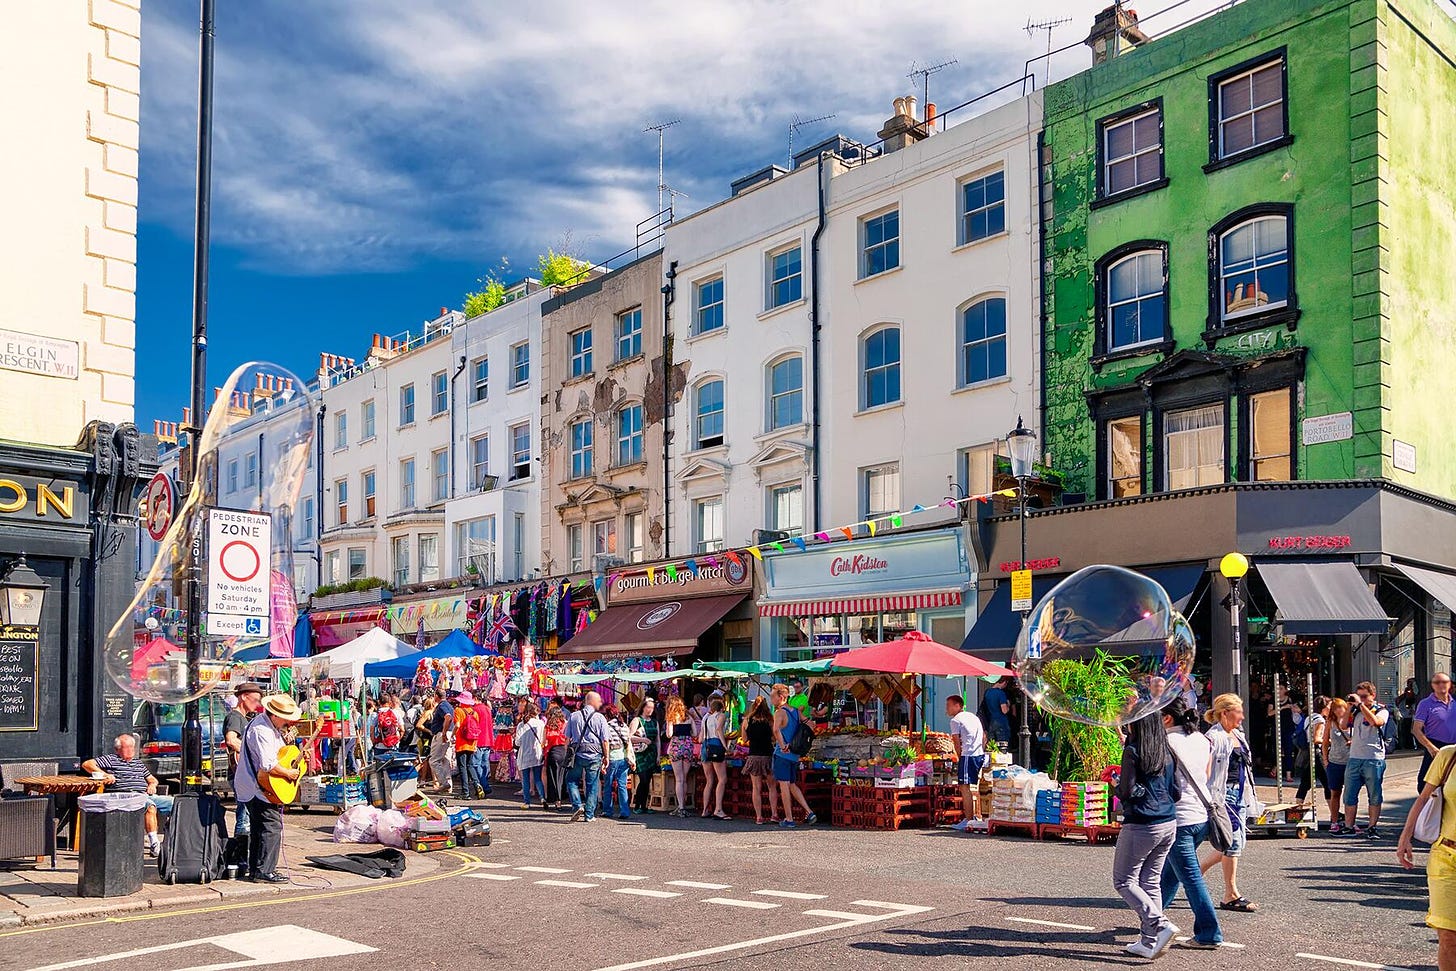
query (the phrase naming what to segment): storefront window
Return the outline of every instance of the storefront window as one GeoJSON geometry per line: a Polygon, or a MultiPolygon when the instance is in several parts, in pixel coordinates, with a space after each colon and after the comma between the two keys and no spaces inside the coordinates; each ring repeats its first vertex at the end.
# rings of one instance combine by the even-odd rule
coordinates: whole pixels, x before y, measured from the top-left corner
{"type": "Polygon", "coordinates": [[[1251,430],[1251,478],[1255,481],[1285,481],[1292,478],[1292,430],[1291,393],[1289,387],[1254,395],[1250,399],[1251,430]]]}

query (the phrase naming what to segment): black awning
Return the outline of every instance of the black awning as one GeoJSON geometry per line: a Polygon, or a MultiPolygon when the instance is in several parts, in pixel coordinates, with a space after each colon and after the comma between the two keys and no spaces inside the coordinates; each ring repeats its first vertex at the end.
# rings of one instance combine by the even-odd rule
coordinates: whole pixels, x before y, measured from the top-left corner
{"type": "Polygon", "coordinates": [[[1319,635],[1362,634],[1383,634],[1388,630],[1390,619],[1355,566],[1349,562],[1311,562],[1261,561],[1255,565],[1277,607],[1277,619],[1285,633],[1319,635]]]}
{"type": "Polygon", "coordinates": [[[1456,610],[1456,576],[1395,563],[1395,568],[1405,575],[1449,610],[1456,610]]]}

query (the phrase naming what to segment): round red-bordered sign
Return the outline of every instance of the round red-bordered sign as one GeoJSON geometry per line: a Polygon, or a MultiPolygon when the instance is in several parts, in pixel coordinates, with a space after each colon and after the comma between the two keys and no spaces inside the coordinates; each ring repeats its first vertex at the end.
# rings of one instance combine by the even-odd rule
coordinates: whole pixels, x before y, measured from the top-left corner
{"type": "Polygon", "coordinates": [[[149,481],[144,497],[146,505],[146,518],[145,525],[148,535],[153,541],[160,542],[164,537],[174,517],[176,504],[175,491],[171,478],[166,472],[160,471],[149,481]]]}
{"type": "Polygon", "coordinates": [[[250,581],[257,575],[261,567],[261,556],[256,547],[244,540],[233,540],[223,547],[218,557],[218,565],[224,575],[234,582],[243,583],[250,581]]]}

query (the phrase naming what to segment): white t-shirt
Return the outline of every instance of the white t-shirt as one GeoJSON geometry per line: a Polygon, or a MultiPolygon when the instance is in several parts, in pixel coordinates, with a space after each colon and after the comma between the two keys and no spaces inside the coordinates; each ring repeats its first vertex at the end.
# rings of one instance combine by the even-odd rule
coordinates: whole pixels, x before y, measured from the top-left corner
{"type": "Polygon", "coordinates": [[[984,730],[978,717],[968,709],[964,709],[951,719],[951,734],[960,739],[960,757],[979,757],[984,755],[984,730]]]}
{"type": "Polygon", "coordinates": [[[1169,745],[1187,773],[1177,772],[1177,778],[1182,792],[1176,804],[1176,821],[1179,826],[1199,825],[1207,822],[1209,817],[1204,800],[1188,783],[1189,776],[1203,789],[1203,797],[1208,799],[1209,793],[1204,783],[1208,777],[1212,748],[1206,736],[1198,732],[1186,735],[1180,728],[1169,732],[1167,737],[1169,745]]]}

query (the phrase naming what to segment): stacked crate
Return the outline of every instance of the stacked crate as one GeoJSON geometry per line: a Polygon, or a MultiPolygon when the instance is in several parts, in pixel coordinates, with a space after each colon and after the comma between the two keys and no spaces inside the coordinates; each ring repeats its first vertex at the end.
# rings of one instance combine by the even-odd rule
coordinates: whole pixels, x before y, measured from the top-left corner
{"type": "Polygon", "coordinates": [[[1036,792],[1036,821],[1038,825],[1062,825],[1062,794],[1060,789],[1043,789],[1036,792]]]}
{"type": "Polygon", "coordinates": [[[929,787],[931,795],[932,826],[953,825],[962,821],[965,817],[960,787],[954,783],[944,785],[933,785],[929,787]]]}
{"type": "Polygon", "coordinates": [[[1110,797],[1108,783],[1095,782],[1065,783],[1061,784],[1061,825],[1086,828],[1107,825],[1110,821],[1110,797]]]}
{"type": "Polygon", "coordinates": [[[893,831],[908,828],[925,828],[931,824],[931,787],[922,786],[905,789],[888,789],[865,784],[834,787],[831,808],[833,825],[854,829],[893,831]]]}

